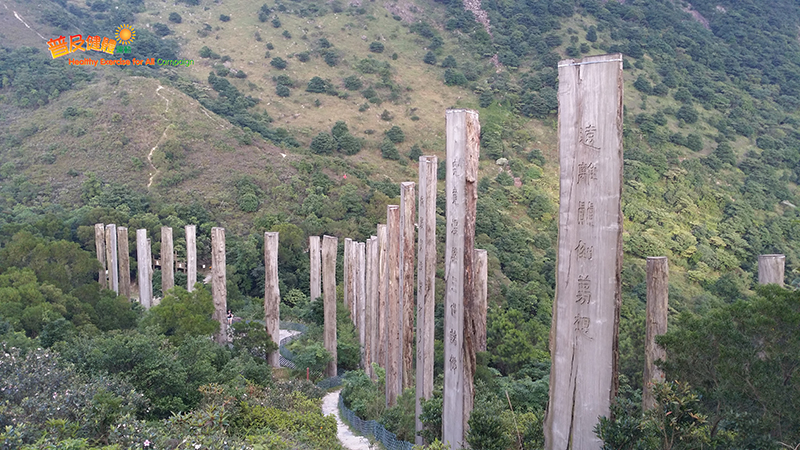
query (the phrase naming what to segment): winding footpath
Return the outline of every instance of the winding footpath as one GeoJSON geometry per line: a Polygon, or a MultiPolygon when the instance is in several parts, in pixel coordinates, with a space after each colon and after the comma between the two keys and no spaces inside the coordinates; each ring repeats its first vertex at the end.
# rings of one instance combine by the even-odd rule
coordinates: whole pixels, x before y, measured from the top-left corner
{"type": "Polygon", "coordinates": [[[338,406],[341,389],[331,392],[324,396],[322,402],[322,409],[323,415],[327,415],[334,414],[337,424],[337,437],[344,447],[353,450],[372,450],[376,448],[372,446],[367,438],[360,436],[356,436],[350,429],[341,419],[338,406]]]}

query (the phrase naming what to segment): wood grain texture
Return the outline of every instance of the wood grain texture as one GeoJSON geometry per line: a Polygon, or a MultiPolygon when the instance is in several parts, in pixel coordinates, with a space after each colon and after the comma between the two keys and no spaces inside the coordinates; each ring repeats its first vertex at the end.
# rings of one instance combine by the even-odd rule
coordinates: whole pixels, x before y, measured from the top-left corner
{"type": "Polygon", "coordinates": [[[139,291],[139,302],[145,309],[149,309],[152,305],[152,280],[151,276],[152,270],[152,261],[149,255],[149,248],[146,229],[138,229],[136,232],[137,254],[137,271],[139,291]]]}
{"type": "MultiPolygon", "coordinates": [[[[433,393],[434,367],[435,293],[435,283],[437,256],[436,245],[436,205],[438,158],[434,156],[420,156],[419,161],[419,193],[417,276],[417,339],[416,384],[416,432],[422,431],[421,413],[421,399],[430,399],[433,393]]],[[[415,436],[416,445],[423,445],[422,436],[415,436]]]]}
{"type": "Polygon", "coordinates": [[[356,307],[358,328],[357,326],[359,340],[361,351],[361,367],[366,369],[366,350],[367,344],[365,319],[366,321],[366,244],[358,241],[356,249],[357,275],[356,280],[356,307]]]}
{"type": "Polygon", "coordinates": [[[151,306],[157,306],[160,302],[160,298],[154,297],[153,292],[153,283],[154,265],[154,261],[152,255],[152,243],[151,239],[147,238],[146,243],[146,258],[150,263],[150,268],[148,272],[148,280],[147,284],[149,293],[150,303],[151,306]]]}
{"type": "Polygon", "coordinates": [[[781,254],[769,254],[767,255],[760,255],[758,258],[758,280],[759,284],[777,284],[784,287],[785,265],[785,255],[781,254]]]}
{"type": "Polygon", "coordinates": [[[385,391],[387,408],[395,405],[398,396],[402,393],[401,364],[401,351],[400,330],[401,326],[400,289],[400,205],[387,205],[387,212],[387,292],[386,315],[387,337],[387,348],[386,352],[387,358],[385,391]]]}
{"type": "Polygon", "coordinates": [[[194,286],[197,282],[197,264],[196,241],[196,225],[185,225],[186,249],[186,262],[187,284],[187,289],[190,293],[194,290],[194,286]]]}
{"type": "Polygon", "coordinates": [[[171,227],[161,227],[161,264],[162,286],[162,296],[165,296],[168,290],[174,287],[174,277],[175,265],[173,239],[173,231],[171,227]]]}
{"type": "MultiPolygon", "coordinates": [[[[264,305],[265,319],[265,327],[267,333],[276,345],[280,345],[280,296],[278,272],[279,232],[265,232],[264,239],[265,285],[264,305]]],[[[267,359],[269,364],[274,368],[280,368],[278,349],[268,354],[267,359]]]]}
{"type": "Polygon", "coordinates": [[[324,324],[323,339],[325,348],[332,356],[332,360],[328,363],[325,373],[325,377],[331,377],[337,375],[337,337],[336,314],[336,263],[338,248],[338,238],[332,236],[324,235],[322,242],[322,274],[324,317],[324,324]]]}
{"type": "Polygon", "coordinates": [[[485,352],[487,349],[487,336],[488,284],[488,254],[486,250],[480,249],[475,249],[475,287],[476,309],[476,316],[473,325],[473,330],[475,337],[477,352],[485,352]]]}
{"type": "Polygon", "coordinates": [[[643,375],[643,390],[642,403],[643,411],[653,408],[655,404],[652,387],[652,382],[664,382],[664,372],[654,364],[656,360],[664,360],[666,356],[665,350],[655,342],[656,336],[666,334],[667,330],[668,308],[668,285],[669,273],[667,257],[648,257],[646,261],[646,325],[645,348],[645,365],[643,375]]]}
{"type": "Polygon", "coordinates": [[[622,182],[622,58],[620,54],[587,57],[581,61],[566,60],[559,63],[559,127],[560,201],[555,304],[550,338],[552,365],[550,377],[550,397],[544,430],[547,450],[600,449],[603,443],[593,432],[599,416],[608,416],[611,402],[617,391],[618,334],[620,298],[620,275],[622,259],[622,219],[620,202],[622,182]]]}
{"type": "MultiPolygon", "coordinates": [[[[214,305],[213,319],[220,323],[220,327],[219,331],[215,336],[215,341],[220,344],[228,344],[227,299],[226,256],[226,248],[225,229],[220,227],[213,227],[211,231],[212,261],[212,297],[214,305]]],[[[163,250],[163,227],[162,229],[162,252],[163,250]]]]}
{"type": "Polygon", "coordinates": [[[387,328],[386,315],[388,288],[388,279],[387,250],[388,245],[387,224],[377,224],[377,231],[378,253],[378,278],[377,283],[378,299],[376,315],[377,326],[376,361],[382,368],[386,369],[387,365],[387,351],[386,353],[388,335],[387,328]]]}
{"type": "Polygon", "coordinates": [[[105,225],[101,223],[97,223],[95,226],[95,234],[96,256],[101,266],[98,272],[98,280],[101,288],[106,288],[108,275],[106,270],[105,233],[105,225]]]}
{"type": "Polygon", "coordinates": [[[310,300],[313,301],[317,300],[321,295],[321,251],[320,236],[309,236],[309,243],[310,267],[310,300]]]}
{"type": "Polygon", "coordinates": [[[415,304],[414,299],[414,268],[416,203],[414,182],[401,182],[400,187],[400,263],[400,296],[401,318],[400,336],[401,344],[401,379],[402,389],[412,388],[414,377],[413,367],[414,325],[415,304]]]}
{"type": "Polygon", "coordinates": [[[119,295],[119,283],[117,238],[116,225],[114,224],[108,224],[105,228],[105,244],[107,267],[109,280],[108,287],[119,295]]]}
{"type": "Polygon", "coordinates": [[[117,227],[117,238],[119,265],[119,283],[120,295],[123,295],[128,301],[131,297],[130,259],[129,250],[128,229],[124,227],[117,227]]]}
{"type": "Polygon", "coordinates": [[[371,364],[377,362],[378,329],[377,325],[378,291],[379,270],[378,263],[378,240],[377,236],[371,236],[368,242],[368,246],[367,253],[368,257],[367,266],[368,285],[367,300],[367,313],[365,321],[368,342],[367,347],[368,351],[367,355],[368,361],[367,367],[369,376],[375,379],[376,375],[371,364]]]}
{"type": "Polygon", "coordinates": [[[353,305],[353,284],[352,269],[353,261],[352,246],[353,242],[351,238],[344,238],[343,261],[343,302],[350,313],[351,320],[355,327],[356,321],[353,305]]]}

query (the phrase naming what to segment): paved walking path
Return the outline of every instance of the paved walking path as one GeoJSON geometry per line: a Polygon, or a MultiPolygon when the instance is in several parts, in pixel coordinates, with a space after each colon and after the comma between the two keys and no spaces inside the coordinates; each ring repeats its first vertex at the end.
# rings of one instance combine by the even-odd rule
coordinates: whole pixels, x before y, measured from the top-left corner
{"type": "Polygon", "coordinates": [[[369,440],[363,437],[354,435],[348,426],[341,420],[338,405],[341,389],[329,393],[323,397],[322,404],[322,409],[323,415],[333,414],[337,422],[337,436],[343,446],[351,450],[372,450],[377,447],[370,446],[369,440]]]}

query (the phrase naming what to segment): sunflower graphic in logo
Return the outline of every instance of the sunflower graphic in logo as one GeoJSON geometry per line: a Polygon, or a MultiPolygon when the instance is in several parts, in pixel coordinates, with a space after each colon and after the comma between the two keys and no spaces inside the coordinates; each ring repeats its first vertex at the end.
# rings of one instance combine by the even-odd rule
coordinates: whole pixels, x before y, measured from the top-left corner
{"type": "Polygon", "coordinates": [[[121,44],[125,45],[129,45],[135,38],[135,30],[132,25],[124,24],[118,26],[115,32],[115,37],[117,41],[121,44]]]}

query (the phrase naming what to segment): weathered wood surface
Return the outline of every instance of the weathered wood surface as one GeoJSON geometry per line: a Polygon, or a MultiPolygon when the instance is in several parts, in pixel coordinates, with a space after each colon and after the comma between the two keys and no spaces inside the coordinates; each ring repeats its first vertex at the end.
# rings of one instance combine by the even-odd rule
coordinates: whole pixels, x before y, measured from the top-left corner
{"type": "Polygon", "coordinates": [[[105,235],[105,225],[101,223],[97,223],[95,226],[95,234],[96,256],[101,265],[98,274],[98,281],[102,289],[108,287],[107,278],[108,278],[106,266],[105,235]]]}
{"type": "Polygon", "coordinates": [[[162,295],[166,296],[167,291],[174,287],[174,274],[175,268],[173,238],[173,231],[171,227],[161,227],[161,264],[162,286],[162,295]]]}
{"type": "MultiPolygon", "coordinates": [[[[433,393],[434,365],[435,297],[435,281],[437,256],[436,247],[436,205],[438,160],[436,156],[420,156],[419,161],[419,193],[417,276],[417,307],[416,416],[416,432],[422,431],[421,412],[421,399],[430,399],[433,393]]],[[[423,445],[422,436],[415,436],[416,445],[423,445]]]]}
{"type": "Polygon", "coordinates": [[[400,268],[400,295],[401,318],[400,325],[401,359],[401,391],[413,387],[414,375],[413,369],[414,351],[414,316],[415,312],[414,289],[414,270],[416,203],[414,182],[401,182],[400,187],[400,268]]]}
{"type": "Polygon", "coordinates": [[[149,248],[146,229],[138,229],[136,233],[137,251],[137,271],[139,290],[139,302],[145,309],[149,309],[152,305],[152,283],[151,279],[152,265],[152,261],[149,248]]]}
{"type": "Polygon", "coordinates": [[[357,256],[356,260],[357,264],[356,292],[357,296],[356,308],[357,314],[358,333],[361,351],[361,367],[366,368],[366,330],[365,326],[366,314],[366,243],[358,242],[356,250],[357,256]]]}
{"type": "MultiPolygon", "coordinates": [[[[226,344],[228,340],[227,301],[227,290],[225,240],[225,229],[220,227],[213,227],[211,231],[212,261],[212,297],[215,309],[212,318],[220,323],[220,329],[215,337],[215,341],[220,344],[226,344]]],[[[163,250],[163,227],[162,229],[162,252],[163,250]]]]}
{"type": "Polygon", "coordinates": [[[378,275],[377,284],[378,298],[376,316],[377,328],[376,357],[376,361],[382,368],[386,369],[387,365],[387,341],[388,337],[386,317],[388,280],[387,251],[388,241],[387,228],[387,224],[377,224],[378,262],[378,275]]]}
{"type": "Polygon", "coordinates": [[[352,246],[353,242],[351,238],[345,238],[344,242],[343,257],[343,302],[350,312],[351,320],[355,326],[356,322],[353,305],[352,305],[354,297],[353,294],[353,285],[352,268],[353,264],[352,257],[352,246]]]}
{"type": "Polygon", "coordinates": [[[547,450],[578,449],[600,449],[603,443],[593,431],[599,417],[609,415],[610,404],[617,391],[618,338],[622,252],[622,220],[620,203],[622,180],[622,58],[620,54],[587,57],[581,61],[566,60],[559,63],[559,148],[561,176],[556,286],[556,297],[551,330],[551,349],[550,398],[544,431],[547,450]]]}
{"type": "Polygon", "coordinates": [[[153,278],[154,272],[152,252],[152,243],[151,239],[147,238],[146,242],[147,260],[150,261],[150,268],[148,272],[148,282],[147,286],[149,291],[150,305],[153,306],[160,304],[160,297],[155,297],[153,294],[153,278]]]}
{"type": "MultiPolygon", "coordinates": [[[[266,331],[272,340],[276,345],[280,345],[280,295],[278,273],[278,264],[279,232],[265,232],[264,239],[265,286],[264,302],[265,322],[266,331]]],[[[268,354],[267,361],[274,368],[280,368],[278,349],[268,354]]]]}
{"type": "Polygon", "coordinates": [[[477,352],[485,352],[487,349],[487,332],[488,290],[488,254],[486,250],[482,249],[475,249],[475,287],[476,309],[476,317],[473,323],[473,330],[475,337],[477,352]]]}
{"type": "Polygon", "coordinates": [[[471,317],[469,310],[474,303],[473,270],[473,256],[480,127],[477,111],[458,109],[446,111],[446,163],[447,227],[445,265],[446,272],[444,358],[445,358],[443,420],[443,442],[457,448],[466,445],[464,439],[468,419],[472,404],[472,377],[475,365],[474,337],[470,326],[464,326],[471,317]]]}
{"type": "Polygon", "coordinates": [[[664,382],[665,377],[663,371],[655,365],[655,361],[665,359],[666,354],[664,349],[655,342],[656,336],[666,334],[667,330],[668,308],[668,282],[669,274],[667,257],[648,257],[646,263],[646,328],[645,351],[645,364],[643,376],[643,388],[642,405],[644,411],[653,408],[655,404],[652,387],[653,382],[664,382]]]}
{"type": "Polygon", "coordinates": [[[116,225],[114,224],[108,224],[105,228],[105,243],[106,257],[109,280],[108,287],[119,295],[119,283],[117,238],[116,225]]]}
{"type": "Polygon", "coordinates": [[[402,393],[401,352],[400,330],[401,326],[400,293],[400,211],[399,205],[388,205],[387,210],[387,239],[388,243],[387,254],[387,280],[386,324],[388,332],[386,353],[387,357],[385,392],[386,392],[386,406],[390,407],[395,405],[398,396],[402,393]]]}
{"type": "Polygon", "coordinates": [[[310,267],[310,300],[314,301],[321,296],[321,251],[320,236],[310,236],[309,239],[310,267]]]}
{"type": "Polygon", "coordinates": [[[375,362],[377,337],[377,320],[376,316],[377,312],[378,256],[377,236],[372,236],[367,240],[366,259],[366,282],[367,290],[366,294],[365,333],[365,363],[367,371],[370,377],[374,378],[375,374],[371,364],[375,362]]]}
{"type": "Polygon", "coordinates": [[[197,264],[196,241],[196,225],[185,225],[186,249],[186,262],[187,284],[187,289],[190,293],[194,290],[194,286],[197,282],[197,264]]]}
{"type": "Polygon", "coordinates": [[[758,260],[758,280],[759,284],[777,284],[784,287],[785,265],[785,255],[781,254],[769,254],[767,255],[759,255],[758,260]]]}
{"type": "Polygon", "coordinates": [[[130,265],[128,230],[126,227],[117,227],[117,238],[119,265],[119,282],[120,294],[124,296],[127,300],[131,298],[131,288],[130,265]]]}
{"type": "Polygon", "coordinates": [[[324,235],[322,243],[322,275],[324,310],[324,330],[323,334],[324,346],[332,356],[332,361],[329,362],[325,372],[325,377],[331,377],[337,375],[337,341],[336,318],[336,262],[338,247],[338,238],[332,236],[324,235]]]}

